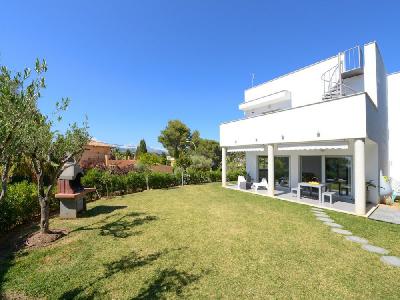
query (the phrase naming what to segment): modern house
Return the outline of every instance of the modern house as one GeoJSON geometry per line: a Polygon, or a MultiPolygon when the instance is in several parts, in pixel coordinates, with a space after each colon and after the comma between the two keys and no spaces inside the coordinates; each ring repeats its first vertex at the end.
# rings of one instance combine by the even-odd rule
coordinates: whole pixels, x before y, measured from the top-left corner
{"type": "MultiPolygon", "coordinates": [[[[400,73],[387,74],[383,60],[376,42],[372,42],[362,46],[357,46],[324,60],[245,90],[243,103],[238,106],[244,113],[243,119],[221,123],[220,128],[220,144],[222,148],[222,184],[226,186],[226,152],[244,151],[246,155],[246,170],[252,181],[257,182],[266,177],[268,183],[267,195],[295,201],[300,198],[293,195],[301,192],[291,189],[302,188],[299,183],[319,181],[335,193],[335,200],[333,205],[326,204],[328,208],[364,215],[380,201],[380,174],[393,177],[400,180],[400,127],[398,119],[400,111],[400,73]]],[[[311,204],[326,205],[305,196],[299,200],[311,204]]]]}

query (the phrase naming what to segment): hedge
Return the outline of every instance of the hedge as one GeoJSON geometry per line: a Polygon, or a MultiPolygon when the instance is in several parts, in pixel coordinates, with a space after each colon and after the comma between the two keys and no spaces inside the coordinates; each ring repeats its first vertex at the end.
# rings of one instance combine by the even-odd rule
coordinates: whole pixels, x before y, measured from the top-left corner
{"type": "MultiPolygon", "coordinates": [[[[7,195],[0,204],[0,232],[7,231],[20,224],[25,223],[40,215],[40,207],[38,202],[36,184],[24,181],[22,182],[8,185],[7,195]]],[[[82,185],[89,187],[96,187],[98,195],[102,196],[138,192],[146,189],[146,174],[133,171],[126,174],[113,174],[109,171],[94,168],[87,171],[82,178],[82,185]]],[[[150,173],[148,176],[149,187],[152,189],[161,189],[181,185],[181,174],[155,173],[150,173]]],[[[184,184],[200,184],[221,181],[221,170],[214,171],[190,171],[184,174],[184,184]]],[[[237,176],[246,174],[242,171],[232,171],[227,173],[227,181],[237,181],[237,176]]],[[[59,208],[59,202],[53,198],[50,203],[52,211],[59,208]]],[[[91,194],[93,198],[96,195],[91,194]]]]}
{"type": "MultiPolygon", "coordinates": [[[[95,187],[99,195],[104,196],[108,195],[130,193],[140,191],[146,189],[146,175],[143,173],[133,171],[126,174],[113,174],[109,171],[106,171],[95,168],[87,171],[82,180],[82,185],[89,187],[95,187]]],[[[161,189],[176,186],[181,184],[181,173],[174,174],[153,172],[148,175],[149,187],[151,189],[161,189]]],[[[221,173],[220,169],[215,171],[190,171],[184,174],[184,184],[200,184],[221,181],[221,173]]],[[[227,173],[227,181],[236,181],[238,176],[246,173],[242,171],[232,171],[227,173]]]]}
{"type": "MultiPolygon", "coordinates": [[[[38,201],[36,184],[24,181],[22,182],[8,185],[6,197],[0,202],[0,232],[4,232],[11,229],[16,226],[27,222],[40,215],[40,206],[38,201]]],[[[53,198],[50,201],[50,209],[53,210],[58,209],[58,201],[53,198]]]]}

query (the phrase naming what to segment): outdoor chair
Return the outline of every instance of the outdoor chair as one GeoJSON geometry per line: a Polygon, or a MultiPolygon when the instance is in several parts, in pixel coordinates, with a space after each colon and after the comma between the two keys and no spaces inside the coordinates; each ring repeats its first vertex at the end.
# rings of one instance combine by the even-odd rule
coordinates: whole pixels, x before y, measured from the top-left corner
{"type": "Polygon", "coordinates": [[[251,182],[250,182],[243,176],[238,176],[238,180],[237,185],[238,189],[246,189],[246,190],[251,188],[251,182]]]}
{"type": "Polygon", "coordinates": [[[268,189],[268,183],[266,179],[267,178],[262,178],[262,180],[258,183],[253,183],[253,186],[257,192],[258,188],[259,190],[259,187],[266,187],[264,188],[268,189]]]}

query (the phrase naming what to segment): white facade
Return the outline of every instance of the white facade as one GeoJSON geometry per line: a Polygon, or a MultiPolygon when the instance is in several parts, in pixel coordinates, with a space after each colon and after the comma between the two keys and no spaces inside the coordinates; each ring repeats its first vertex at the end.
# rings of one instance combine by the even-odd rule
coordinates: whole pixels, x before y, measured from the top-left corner
{"type": "MultiPolygon", "coordinates": [[[[245,117],[239,120],[227,122],[220,125],[220,144],[224,151],[246,151],[246,171],[254,181],[258,181],[265,172],[274,171],[274,157],[282,157],[285,172],[288,178],[284,180],[286,188],[295,187],[308,176],[314,175],[321,182],[329,181],[339,186],[339,196],[343,186],[347,198],[354,202],[355,213],[362,215],[366,213],[365,208],[366,202],[379,203],[379,174],[393,176],[400,181],[400,160],[395,156],[400,150],[400,138],[396,112],[400,112],[400,73],[388,75],[376,43],[372,42],[361,47],[355,47],[330,58],[246,90],[244,94],[244,102],[239,105],[245,117]],[[268,157],[268,170],[261,169],[260,164],[265,164],[263,156],[268,157]],[[366,182],[371,182],[378,187],[366,189],[366,182]],[[346,165],[343,172],[343,160],[346,165]]],[[[275,178],[273,187],[278,184],[279,179],[275,178]]]]}

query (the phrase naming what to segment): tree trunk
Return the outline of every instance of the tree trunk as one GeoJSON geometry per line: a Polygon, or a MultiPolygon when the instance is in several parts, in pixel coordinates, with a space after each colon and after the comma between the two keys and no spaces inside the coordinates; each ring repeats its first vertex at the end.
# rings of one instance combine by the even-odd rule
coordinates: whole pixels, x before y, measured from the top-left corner
{"type": "Polygon", "coordinates": [[[41,214],[40,221],[40,229],[41,233],[48,233],[49,231],[49,200],[48,193],[45,193],[44,186],[43,177],[44,177],[42,172],[40,172],[37,176],[38,199],[39,201],[41,214]]]}
{"type": "Polygon", "coordinates": [[[145,177],[146,181],[146,185],[148,191],[149,189],[149,180],[148,175],[147,173],[145,177]]]}
{"type": "Polygon", "coordinates": [[[49,233],[49,201],[48,196],[42,197],[43,196],[39,196],[39,198],[40,206],[41,210],[40,227],[41,233],[49,233]]]}
{"type": "Polygon", "coordinates": [[[11,163],[10,160],[8,160],[3,167],[2,173],[1,176],[1,187],[0,198],[0,202],[2,201],[5,196],[7,189],[7,185],[8,175],[11,163]]]}

